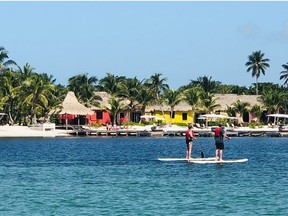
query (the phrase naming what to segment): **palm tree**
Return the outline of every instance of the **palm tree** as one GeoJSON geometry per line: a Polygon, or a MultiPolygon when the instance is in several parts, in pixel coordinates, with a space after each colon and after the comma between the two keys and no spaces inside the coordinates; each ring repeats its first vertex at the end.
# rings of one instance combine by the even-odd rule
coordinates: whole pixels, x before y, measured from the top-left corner
{"type": "Polygon", "coordinates": [[[161,78],[162,74],[158,73],[156,73],[150,77],[146,82],[146,85],[153,91],[156,96],[157,101],[160,106],[161,111],[164,119],[165,119],[164,111],[163,110],[163,106],[161,102],[160,97],[161,93],[166,89],[169,89],[169,85],[165,83],[167,80],[167,78],[161,78]]]}
{"type": "Polygon", "coordinates": [[[226,109],[225,110],[228,115],[228,116],[233,117],[235,117],[236,114],[235,111],[232,106],[230,106],[226,105],[226,109]]]}
{"type": "Polygon", "coordinates": [[[113,124],[113,126],[117,125],[118,121],[117,117],[120,112],[126,109],[126,106],[122,103],[120,99],[113,97],[111,97],[108,102],[110,106],[111,107],[102,107],[110,113],[113,124]]]}
{"type": "Polygon", "coordinates": [[[183,99],[183,96],[181,91],[177,90],[170,89],[166,89],[165,91],[164,89],[163,98],[165,103],[169,106],[170,106],[170,125],[172,125],[172,117],[174,110],[175,106],[179,104],[183,99]]]}
{"type": "Polygon", "coordinates": [[[128,119],[131,121],[133,120],[131,118],[132,114],[132,110],[133,112],[136,108],[137,110],[137,97],[139,93],[139,92],[143,85],[142,82],[144,81],[139,81],[135,76],[134,78],[130,78],[126,79],[126,82],[124,87],[122,90],[123,96],[128,99],[129,103],[128,105],[129,113],[128,119]]]}
{"type": "Polygon", "coordinates": [[[261,96],[261,100],[262,100],[269,113],[280,113],[281,108],[282,109],[285,109],[287,105],[286,97],[287,95],[286,91],[288,91],[284,88],[279,86],[277,88],[269,89],[265,90],[261,96]]]}
{"type": "Polygon", "coordinates": [[[253,71],[252,72],[252,77],[256,77],[256,95],[258,95],[258,78],[260,77],[261,73],[264,75],[265,75],[265,71],[271,66],[266,62],[271,61],[267,58],[263,58],[265,54],[260,51],[257,51],[248,56],[248,62],[246,62],[245,66],[247,66],[247,72],[253,71]]]}
{"type": "Polygon", "coordinates": [[[0,49],[0,73],[2,73],[6,70],[8,70],[8,66],[17,66],[16,62],[12,60],[8,60],[6,61],[4,60],[9,59],[8,52],[5,48],[1,46],[0,49]]]}
{"type": "Polygon", "coordinates": [[[280,75],[280,80],[284,79],[285,81],[284,80],[284,85],[288,83],[288,63],[284,64],[282,66],[284,69],[285,70],[280,72],[281,76],[280,75]]]}
{"type": "Polygon", "coordinates": [[[196,81],[195,80],[191,80],[190,85],[192,87],[194,87],[198,85],[203,88],[204,91],[207,92],[214,93],[216,92],[218,87],[221,83],[222,82],[214,81],[213,82],[212,77],[202,76],[204,77],[198,77],[196,81]]]}
{"type": "Polygon", "coordinates": [[[239,100],[237,100],[237,101],[231,104],[235,113],[238,113],[240,118],[240,123],[241,123],[245,122],[243,121],[243,117],[244,113],[249,111],[250,107],[250,104],[246,102],[243,102],[239,100]]]}
{"type": "Polygon", "coordinates": [[[68,83],[68,90],[74,92],[78,100],[82,103],[87,107],[91,107],[92,105],[97,106],[99,105],[99,100],[101,100],[100,96],[95,95],[96,84],[98,80],[95,76],[93,76],[89,78],[87,74],[80,74],[69,78],[68,83]]]}
{"type": "Polygon", "coordinates": [[[113,96],[122,96],[123,92],[123,90],[125,87],[125,83],[126,77],[122,76],[119,77],[109,73],[106,73],[107,76],[99,80],[99,84],[97,87],[99,91],[104,91],[112,95],[113,96]]]}
{"type": "Polygon", "coordinates": [[[0,82],[1,84],[0,89],[2,94],[1,101],[2,105],[4,108],[4,112],[7,113],[9,121],[10,124],[14,124],[14,111],[13,111],[17,105],[17,99],[19,99],[20,89],[21,87],[19,83],[19,74],[13,72],[9,70],[5,70],[0,78],[0,82]]]}
{"type": "Polygon", "coordinates": [[[184,101],[186,101],[191,107],[193,122],[194,120],[194,116],[196,111],[200,109],[198,108],[201,107],[201,102],[200,97],[201,99],[201,93],[202,95],[203,91],[200,87],[196,88],[192,88],[188,89],[183,92],[184,96],[184,101]]]}
{"type": "Polygon", "coordinates": [[[143,115],[145,114],[145,110],[147,106],[153,104],[151,103],[155,102],[154,92],[148,87],[145,85],[143,85],[141,89],[140,87],[139,93],[137,95],[136,99],[139,104],[141,111],[141,115],[143,115]]]}
{"type": "Polygon", "coordinates": [[[30,122],[32,123],[36,123],[37,114],[41,113],[42,108],[47,108],[48,104],[48,96],[52,95],[54,92],[56,88],[54,84],[50,82],[49,78],[48,78],[47,74],[34,74],[32,78],[32,80],[29,86],[28,87],[27,95],[23,102],[25,105],[26,103],[28,107],[31,107],[30,118],[30,122]]]}
{"type": "Polygon", "coordinates": [[[216,103],[216,102],[218,98],[216,98],[215,99],[214,94],[208,92],[204,92],[206,93],[201,94],[201,111],[205,112],[206,113],[213,113],[215,110],[220,108],[221,106],[221,105],[216,103]]]}
{"type": "Polygon", "coordinates": [[[259,122],[263,112],[263,108],[259,105],[255,104],[251,109],[250,111],[253,113],[254,117],[258,118],[257,119],[257,122],[259,122]]]}

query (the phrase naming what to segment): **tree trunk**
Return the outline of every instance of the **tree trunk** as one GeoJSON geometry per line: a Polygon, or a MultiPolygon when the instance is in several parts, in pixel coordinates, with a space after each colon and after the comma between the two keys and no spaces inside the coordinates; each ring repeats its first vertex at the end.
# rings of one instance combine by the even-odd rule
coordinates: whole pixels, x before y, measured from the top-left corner
{"type": "Polygon", "coordinates": [[[258,77],[256,77],[256,95],[258,95],[258,77]]]}

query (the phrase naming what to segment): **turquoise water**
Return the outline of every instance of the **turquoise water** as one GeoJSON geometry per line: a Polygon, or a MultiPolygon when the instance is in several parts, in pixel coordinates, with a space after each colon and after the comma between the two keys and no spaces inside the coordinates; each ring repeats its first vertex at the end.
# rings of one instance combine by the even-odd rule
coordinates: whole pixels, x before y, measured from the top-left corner
{"type": "MultiPolygon", "coordinates": [[[[185,153],[185,146],[183,138],[91,138],[84,138],[10,139],[0,139],[0,215],[166,215],[288,215],[288,177],[287,173],[288,153],[288,138],[253,138],[247,137],[235,138],[225,144],[225,159],[248,158],[248,163],[228,164],[219,165],[213,164],[195,164],[184,162],[161,162],[156,159],[160,157],[183,157],[185,153]]],[[[200,157],[200,148],[204,152],[206,157],[213,156],[214,152],[213,138],[199,138],[194,142],[193,157],[200,157]]]]}

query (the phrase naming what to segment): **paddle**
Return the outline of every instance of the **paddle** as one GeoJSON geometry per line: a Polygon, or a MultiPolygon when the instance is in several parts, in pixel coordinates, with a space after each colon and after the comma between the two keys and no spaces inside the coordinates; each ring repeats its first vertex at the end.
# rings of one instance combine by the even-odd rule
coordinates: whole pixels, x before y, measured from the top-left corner
{"type": "Polygon", "coordinates": [[[205,158],[205,156],[202,150],[200,150],[201,156],[201,158],[205,158]]]}
{"type": "Polygon", "coordinates": [[[202,147],[200,143],[199,144],[200,150],[201,158],[205,158],[204,152],[202,151],[202,147]]]}

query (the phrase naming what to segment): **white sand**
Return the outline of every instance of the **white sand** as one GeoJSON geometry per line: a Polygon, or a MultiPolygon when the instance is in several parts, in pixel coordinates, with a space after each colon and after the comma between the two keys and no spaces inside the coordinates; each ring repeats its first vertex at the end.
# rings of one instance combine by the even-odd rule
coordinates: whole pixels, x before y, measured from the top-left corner
{"type": "Polygon", "coordinates": [[[66,132],[68,131],[58,130],[44,131],[31,129],[30,127],[26,126],[0,126],[0,138],[3,137],[3,138],[6,137],[48,137],[67,136],[71,136],[66,132]]]}

